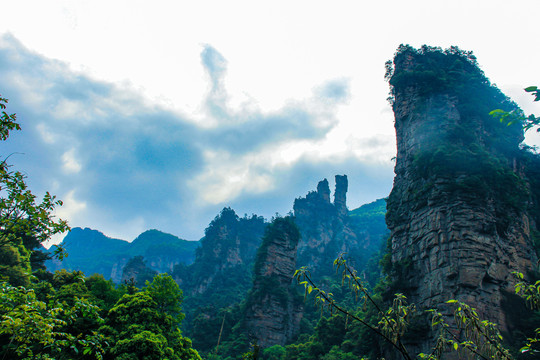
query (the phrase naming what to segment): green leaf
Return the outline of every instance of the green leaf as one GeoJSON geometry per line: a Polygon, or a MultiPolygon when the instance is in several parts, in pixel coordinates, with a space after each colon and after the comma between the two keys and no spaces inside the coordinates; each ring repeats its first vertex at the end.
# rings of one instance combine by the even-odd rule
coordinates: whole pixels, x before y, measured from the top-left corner
{"type": "Polygon", "coordinates": [[[538,89],[538,87],[536,86],[530,86],[524,89],[526,92],[530,92],[537,91],[538,89]]]}

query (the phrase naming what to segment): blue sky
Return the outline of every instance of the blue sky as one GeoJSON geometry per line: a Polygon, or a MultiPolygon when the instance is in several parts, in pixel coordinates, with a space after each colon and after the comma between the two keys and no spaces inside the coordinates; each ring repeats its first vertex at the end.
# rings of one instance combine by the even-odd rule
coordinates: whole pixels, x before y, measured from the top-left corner
{"type": "MultiPolygon", "coordinates": [[[[0,94],[10,99],[9,110],[17,114],[23,129],[0,146],[0,153],[28,175],[28,182],[37,195],[49,190],[66,203],[57,213],[73,226],[92,227],[110,236],[131,240],[146,229],[156,228],[187,239],[199,239],[211,219],[225,206],[230,206],[241,215],[255,213],[267,217],[292,210],[293,199],[314,190],[318,181],[341,173],[349,176],[349,208],[354,208],[389,194],[392,184],[395,147],[392,112],[386,101],[388,86],[383,79],[385,61],[391,58],[398,44],[455,46],[474,51],[487,76],[528,112],[540,112],[521,88],[540,82],[537,64],[540,54],[535,26],[540,8],[538,1],[507,2],[503,1],[390,1],[378,4],[343,1],[328,3],[313,1],[284,2],[202,1],[197,3],[162,1],[152,4],[138,1],[92,2],[54,1],[21,1],[3,6],[4,19],[0,25],[0,94]]],[[[533,145],[537,140],[532,133],[527,141],[533,145]]]]}

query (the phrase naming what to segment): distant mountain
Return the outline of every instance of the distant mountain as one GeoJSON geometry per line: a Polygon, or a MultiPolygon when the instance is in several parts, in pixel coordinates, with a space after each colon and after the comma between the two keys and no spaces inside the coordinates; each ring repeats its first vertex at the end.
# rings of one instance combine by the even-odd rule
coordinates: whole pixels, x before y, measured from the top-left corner
{"type": "Polygon", "coordinates": [[[153,229],[154,230],[148,230],[139,235],[130,245],[128,251],[131,256],[143,256],[149,267],[161,273],[172,273],[174,266],[178,264],[183,264],[188,265],[194,262],[196,249],[200,246],[200,241],[190,241],[181,239],[173,235],[153,229]]]}
{"type": "Polygon", "coordinates": [[[371,253],[380,249],[381,243],[384,243],[389,234],[389,231],[385,221],[386,209],[386,199],[379,199],[375,201],[364,205],[356,209],[349,211],[349,225],[354,228],[356,233],[363,237],[363,247],[371,253]]]}
{"type": "Polygon", "coordinates": [[[149,267],[159,273],[172,272],[174,266],[178,264],[191,264],[195,257],[195,250],[199,245],[199,241],[189,241],[181,239],[173,235],[156,230],[148,230],[141,234],[132,242],[108,237],[99,231],[86,228],[73,228],[62,242],[69,256],[62,261],[53,260],[46,263],[47,269],[53,271],[61,269],[74,270],[82,270],[87,276],[98,272],[117,283],[121,281],[122,271],[124,267],[130,259],[136,256],[143,256],[149,267]]]}
{"type": "Polygon", "coordinates": [[[267,277],[275,273],[286,274],[303,265],[307,265],[320,275],[330,272],[320,271],[325,265],[332,271],[332,262],[340,252],[345,251],[361,272],[364,268],[369,258],[379,251],[388,231],[385,224],[386,202],[382,199],[349,211],[346,204],[347,176],[337,176],[334,202],[330,201],[330,192],[326,179],[320,182],[316,191],[310,193],[304,198],[296,199],[294,221],[302,236],[298,241],[298,248],[284,250],[277,245],[282,240],[278,235],[275,246],[259,248],[268,223],[261,216],[240,217],[230,208],[224,208],[207,227],[204,237],[199,241],[189,241],[155,230],[147,230],[131,242],[110,238],[97,230],[75,228],[65,237],[63,244],[70,255],[62,262],[48,262],[47,267],[51,271],[63,268],[70,270],[81,270],[87,275],[99,273],[119,284],[123,279],[133,278],[139,287],[156,272],[171,274],[184,293],[183,309],[186,315],[184,330],[191,338],[195,347],[204,353],[212,352],[219,338],[226,344],[235,338],[234,328],[256,332],[262,339],[272,334],[267,343],[289,341],[294,334],[305,333],[314,326],[319,315],[310,315],[296,307],[294,291],[289,294],[289,285],[265,287],[267,277]],[[295,317],[290,317],[286,327],[282,327],[283,310],[278,306],[273,308],[271,316],[260,319],[251,315],[255,308],[246,309],[248,302],[252,305],[278,301],[272,297],[266,299],[264,291],[279,291],[286,289],[288,303],[294,305],[295,317]],[[262,278],[254,275],[254,265],[257,255],[269,261],[262,278]]]}

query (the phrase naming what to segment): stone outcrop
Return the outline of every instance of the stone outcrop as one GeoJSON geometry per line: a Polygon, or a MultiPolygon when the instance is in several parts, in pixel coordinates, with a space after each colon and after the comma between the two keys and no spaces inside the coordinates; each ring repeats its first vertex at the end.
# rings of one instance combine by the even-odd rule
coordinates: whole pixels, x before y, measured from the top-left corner
{"type": "Polygon", "coordinates": [[[334,195],[334,205],[336,209],[338,217],[342,219],[346,217],[348,213],[346,202],[346,194],[348,190],[348,180],[346,175],[336,175],[335,178],[336,185],[334,195]]]}
{"type": "Polygon", "coordinates": [[[348,180],[346,175],[336,175],[335,180],[334,202],[330,203],[330,193],[328,181],[324,179],[318,183],[317,191],[308,193],[306,197],[296,199],[294,203],[294,211],[295,221],[301,233],[301,237],[298,247],[298,266],[308,266],[314,277],[333,274],[333,260],[342,253],[347,253],[351,261],[355,261],[357,266],[361,266],[373,252],[379,249],[378,244],[372,248],[365,243],[366,235],[359,229],[350,220],[346,203],[346,195],[348,188],[348,180]]]}
{"type": "MultiPolygon", "coordinates": [[[[219,338],[223,344],[250,334],[249,342],[255,342],[264,347],[291,342],[298,333],[304,315],[302,294],[298,295],[302,288],[291,282],[294,271],[301,266],[296,259],[300,252],[297,245],[304,241],[299,239],[296,220],[278,218],[268,227],[261,245],[262,227],[266,225],[260,218],[239,219],[231,209],[226,208],[208,227],[193,265],[175,269],[175,277],[186,295],[183,307],[186,313],[185,330],[199,350],[203,352],[214,351],[219,338]],[[236,306],[248,293],[244,307],[236,306]],[[255,246],[261,244],[255,261],[255,246]],[[223,322],[222,337],[218,336],[223,322]]],[[[333,273],[332,263],[339,251],[330,250],[334,243],[343,242],[351,243],[352,236],[347,237],[347,232],[362,234],[362,241],[368,239],[370,243],[380,232],[380,222],[385,229],[384,211],[376,217],[375,226],[364,232],[357,232],[349,222],[349,215],[339,215],[336,205],[332,204],[328,180],[322,180],[317,187],[317,192],[309,193],[305,199],[297,199],[295,210],[300,216],[304,231],[313,235],[312,241],[321,245],[319,249],[316,245],[305,248],[313,251],[310,263],[305,263],[311,267],[315,261],[326,266],[328,273],[333,273]],[[323,254],[330,254],[328,259],[322,259],[319,252],[322,248],[323,254]]],[[[346,209],[346,199],[347,185],[346,176],[339,176],[333,202],[342,204],[341,208],[346,209]]],[[[354,223],[365,228],[370,214],[370,209],[359,208],[355,210],[354,223]]],[[[363,255],[369,252],[362,248],[363,255]]]]}
{"type": "Polygon", "coordinates": [[[232,208],[226,207],[214,218],[205,230],[205,235],[200,241],[200,246],[196,251],[196,257],[194,262],[187,266],[182,264],[175,266],[172,276],[179,285],[185,296],[182,306],[186,317],[183,323],[184,332],[192,339],[194,344],[201,353],[212,352],[216,350],[216,343],[228,341],[233,331],[233,327],[239,320],[240,304],[245,298],[253,283],[253,264],[267,224],[264,218],[256,215],[239,217],[232,208]]]}
{"type": "Polygon", "coordinates": [[[244,321],[245,328],[250,337],[254,339],[262,348],[274,345],[284,345],[292,340],[299,330],[303,311],[303,297],[299,295],[297,285],[293,283],[293,275],[296,268],[296,259],[297,247],[300,235],[296,226],[291,218],[277,218],[267,228],[261,247],[258,252],[254,270],[254,276],[253,287],[248,295],[244,321]]]}
{"type": "MultiPolygon", "coordinates": [[[[264,218],[256,216],[241,218],[230,208],[224,208],[218,216],[213,220],[205,231],[205,236],[201,239],[194,263],[189,266],[179,266],[174,269],[173,276],[187,295],[201,295],[205,293],[211,288],[215,290],[223,285],[223,278],[230,277],[231,273],[251,273],[251,268],[266,225],[264,218]]],[[[245,284],[240,284],[247,289],[250,285],[251,278],[248,274],[244,279],[245,284]]],[[[238,293],[239,298],[243,295],[238,293]]]]}
{"type": "Polygon", "coordinates": [[[121,279],[122,283],[132,283],[136,286],[140,288],[144,286],[147,281],[151,283],[153,279],[157,272],[149,267],[148,267],[146,262],[142,256],[136,256],[131,258],[123,268],[122,273],[121,279]]]}
{"type": "Polygon", "coordinates": [[[317,186],[317,193],[324,203],[330,203],[330,193],[329,184],[327,179],[323,179],[325,180],[320,181],[317,186]]]}
{"type": "MultiPolygon", "coordinates": [[[[528,272],[537,259],[531,240],[531,230],[535,229],[534,220],[530,215],[531,193],[524,170],[523,156],[518,147],[524,136],[520,126],[507,127],[488,115],[489,110],[500,108],[511,110],[514,105],[486,80],[471,54],[451,50],[444,53],[435,49],[416,50],[402,46],[394,60],[394,72],[390,82],[393,89],[397,152],[394,186],[388,201],[387,225],[391,231],[392,259],[394,271],[395,291],[403,292],[421,309],[435,308],[444,312],[451,323],[451,311],[444,302],[450,299],[458,299],[477,309],[480,316],[498,324],[503,332],[511,330],[506,314],[501,309],[506,294],[513,291],[513,271],[528,272]],[[436,73],[441,79],[424,80],[436,73]]],[[[419,337],[410,345],[412,350],[428,352],[436,334],[431,333],[424,337],[419,337]]]]}

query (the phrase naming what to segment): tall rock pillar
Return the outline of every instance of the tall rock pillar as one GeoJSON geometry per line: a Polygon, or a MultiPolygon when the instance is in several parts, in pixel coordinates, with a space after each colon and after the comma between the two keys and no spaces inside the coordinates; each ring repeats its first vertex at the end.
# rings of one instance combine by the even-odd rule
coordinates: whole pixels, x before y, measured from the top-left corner
{"type": "MultiPolygon", "coordinates": [[[[445,302],[450,299],[460,300],[477,309],[480,316],[498,324],[503,332],[511,329],[511,321],[501,309],[507,293],[513,291],[513,271],[526,272],[532,268],[537,259],[531,244],[531,229],[535,227],[529,215],[531,192],[523,172],[522,154],[518,146],[524,137],[520,126],[506,126],[488,115],[490,110],[499,108],[509,111],[517,107],[497,89],[490,85],[471,54],[452,48],[446,51],[425,47],[419,50],[402,45],[395,56],[393,70],[388,73],[392,90],[397,146],[394,186],[388,200],[387,223],[391,233],[394,292],[402,292],[421,309],[435,308],[447,315],[450,322],[452,311],[445,302]]],[[[410,350],[427,352],[434,343],[434,333],[411,340],[410,350]]]]}
{"type": "Polygon", "coordinates": [[[337,211],[339,217],[343,218],[347,216],[348,212],[346,201],[346,194],[348,190],[348,180],[346,175],[336,175],[335,180],[336,186],[334,196],[334,205],[337,211]]]}
{"type": "Polygon", "coordinates": [[[336,273],[332,263],[340,254],[347,253],[350,257],[358,260],[357,265],[361,265],[369,255],[369,251],[365,251],[363,242],[358,235],[359,231],[351,224],[347,210],[346,197],[348,183],[346,175],[336,175],[336,180],[333,203],[330,202],[330,192],[327,179],[320,181],[317,186],[317,191],[309,192],[305,198],[296,198],[294,204],[294,211],[295,221],[301,233],[301,237],[298,247],[298,266],[308,266],[315,279],[336,273]]]}
{"type": "Polygon", "coordinates": [[[293,275],[296,269],[296,259],[297,247],[300,236],[298,229],[291,218],[276,218],[266,229],[262,244],[258,251],[254,268],[254,276],[253,287],[248,295],[244,323],[248,333],[263,348],[275,345],[284,345],[292,340],[299,330],[303,312],[303,298],[298,292],[298,287],[293,281],[293,275]]]}
{"type": "Polygon", "coordinates": [[[330,193],[329,184],[327,179],[323,179],[325,180],[320,181],[317,186],[317,193],[325,203],[330,204],[330,193]]]}

